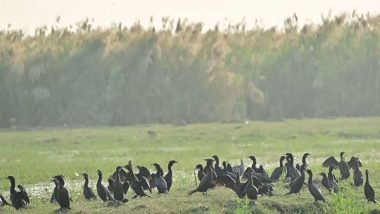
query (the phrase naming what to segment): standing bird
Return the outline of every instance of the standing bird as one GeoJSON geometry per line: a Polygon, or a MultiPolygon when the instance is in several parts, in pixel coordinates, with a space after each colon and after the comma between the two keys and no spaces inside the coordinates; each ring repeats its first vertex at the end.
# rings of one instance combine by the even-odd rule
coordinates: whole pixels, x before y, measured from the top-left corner
{"type": "Polygon", "coordinates": [[[208,189],[209,189],[212,187],[214,178],[215,178],[214,170],[212,167],[213,159],[205,159],[205,160],[207,163],[205,169],[206,175],[203,177],[198,186],[195,190],[190,191],[189,194],[190,195],[194,194],[196,192],[202,192],[203,194],[207,194],[208,189]]]}
{"type": "Polygon", "coordinates": [[[312,155],[309,153],[304,153],[304,155],[302,157],[302,165],[300,166],[304,166],[304,169],[307,169],[308,163],[307,165],[307,160],[306,160],[308,156],[312,155]]]}
{"type": "Polygon", "coordinates": [[[206,176],[206,174],[202,165],[201,164],[197,164],[195,168],[195,170],[198,170],[197,175],[199,181],[201,181],[204,176],[206,176]]]}
{"type": "MultiPolygon", "coordinates": [[[[114,196],[115,201],[116,200],[124,203],[128,201],[129,200],[125,198],[125,185],[123,181],[122,182],[120,176],[122,169],[121,165],[120,167],[119,165],[116,170],[117,170],[118,173],[115,180],[110,179],[112,184],[114,196]]],[[[129,184],[128,187],[129,189],[129,184]]]]}
{"type": "Polygon", "coordinates": [[[60,210],[65,209],[71,209],[70,206],[70,199],[68,191],[63,185],[57,178],[54,178],[53,181],[57,187],[57,197],[56,199],[58,203],[60,206],[60,210]]]}
{"type": "Polygon", "coordinates": [[[331,189],[329,185],[329,181],[326,173],[324,172],[323,172],[319,174],[323,177],[322,178],[321,182],[324,187],[331,192],[331,189]]]}
{"type": "Polygon", "coordinates": [[[245,192],[247,196],[250,200],[257,200],[258,190],[254,184],[253,183],[252,176],[252,172],[250,172],[248,178],[247,184],[246,185],[245,192]]]}
{"type": "Polygon", "coordinates": [[[343,179],[348,179],[350,175],[349,167],[347,162],[345,162],[344,156],[345,152],[340,152],[340,158],[341,158],[340,162],[339,162],[332,156],[328,158],[322,163],[323,167],[325,167],[338,166],[340,170],[341,178],[339,179],[345,180],[343,179]]]}
{"type": "Polygon", "coordinates": [[[328,176],[328,180],[329,188],[333,190],[334,193],[339,193],[339,187],[337,182],[333,173],[334,168],[335,168],[334,166],[330,166],[329,169],[328,176]]]}
{"type": "MultiPolygon", "coordinates": [[[[56,200],[57,196],[58,187],[59,186],[55,185],[53,192],[51,196],[50,204],[51,203],[55,203],[58,201],[56,200]]],[[[65,185],[64,176],[65,175],[55,175],[57,176],[53,176],[52,179],[56,178],[59,182],[61,182],[63,186],[65,185]]]]}
{"type": "Polygon", "coordinates": [[[97,189],[97,193],[100,198],[105,202],[107,201],[114,200],[114,199],[111,194],[109,190],[102,184],[102,173],[100,169],[98,169],[97,172],[98,176],[97,185],[96,184],[97,189]]]}
{"type": "Polygon", "coordinates": [[[363,185],[363,178],[362,173],[359,168],[359,161],[357,158],[355,161],[355,164],[353,168],[354,170],[353,175],[354,181],[354,185],[357,187],[363,185]]]}
{"type": "Polygon", "coordinates": [[[280,159],[279,163],[279,167],[275,168],[271,175],[270,179],[273,181],[277,182],[283,173],[284,169],[283,162],[284,161],[286,157],[285,156],[281,156],[280,159]]]}
{"type": "Polygon", "coordinates": [[[138,197],[142,197],[146,196],[149,197],[144,191],[142,182],[144,182],[144,180],[142,180],[140,181],[134,173],[133,170],[132,165],[126,165],[125,167],[128,171],[127,175],[127,180],[129,183],[130,187],[135,193],[136,195],[132,197],[134,198],[138,197]]]}
{"type": "Polygon", "coordinates": [[[292,182],[296,179],[301,175],[300,171],[296,168],[294,166],[294,158],[293,154],[289,153],[286,153],[287,166],[287,170],[286,179],[290,179],[291,183],[292,182]]]}
{"type": "Polygon", "coordinates": [[[253,170],[253,172],[257,172],[259,168],[258,169],[256,165],[257,165],[256,157],[251,155],[252,156],[247,157],[250,158],[252,160],[252,164],[251,167],[253,170]]]}
{"type": "Polygon", "coordinates": [[[15,178],[12,176],[8,176],[7,178],[10,182],[11,183],[10,190],[10,196],[11,202],[13,207],[18,210],[25,207],[29,200],[29,199],[25,194],[25,192],[21,191],[19,192],[15,190],[15,178]]]}
{"type": "Polygon", "coordinates": [[[158,190],[159,193],[168,193],[168,187],[166,182],[163,176],[163,170],[159,164],[157,163],[152,164],[155,166],[156,170],[156,174],[154,174],[152,175],[156,186],[158,190]]]}
{"type": "Polygon", "coordinates": [[[89,182],[88,174],[86,173],[81,174],[83,175],[85,182],[84,181],[83,191],[85,199],[89,200],[93,199],[94,200],[98,199],[97,198],[94,193],[91,187],[88,186],[89,182]]]}
{"type": "Polygon", "coordinates": [[[308,187],[310,194],[314,197],[315,201],[315,202],[320,201],[326,202],[325,201],[325,199],[322,194],[319,188],[314,184],[312,180],[313,176],[312,171],[309,169],[307,169],[306,172],[307,172],[309,176],[308,181],[308,187]]]}
{"type": "Polygon", "coordinates": [[[299,194],[299,193],[301,189],[304,184],[305,178],[304,168],[301,165],[301,175],[294,180],[290,185],[290,191],[285,195],[294,194],[299,194]]]}
{"type": "Polygon", "coordinates": [[[214,166],[215,172],[217,177],[221,176],[225,174],[219,164],[219,157],[216,155],[211,156],[213,157],[215,161],[215,165],[214,166]]]}
{"type": "Polygon", "coordinates": [[[168,171],[164,178],[167,184],[167,191],[169,191],[172,185],[173,181],[173,176],[172,167],[175,163],[179,163],[178,162],[174,160],[170,160],[172,161],[169,161],[168,166],[168,171]]]}
{"type": "Polygon", "coordinates": [[[20,190],[24,197],[27,205],[28,204],[30,203],[30,198],[29,200],[28,194],[25,188],[21,185],[17,185],[18,189],[20,190]]]}
{"type": "Polygon", "coordinates": [[[243,198],[246,194],[245,188],[246,189],[247,182],[245,183],[241,183],[240,178],[240,172],[238,171],[236,171],[236,178],[237,178],[234,186],[234,190],[236,194],[237,194],[239,198],[243,198]]]}
{"type": "Polygon", "coordinates": [[[368,202],[372,202],[377,203],[377,201],[375,199],[375,194],[374,190],[370,184],[369,181],[369,172],[370,171],[366,170],[365,169],[366,179],[364,187],[364,190],[365,196],[368,201],[368,202]]]}

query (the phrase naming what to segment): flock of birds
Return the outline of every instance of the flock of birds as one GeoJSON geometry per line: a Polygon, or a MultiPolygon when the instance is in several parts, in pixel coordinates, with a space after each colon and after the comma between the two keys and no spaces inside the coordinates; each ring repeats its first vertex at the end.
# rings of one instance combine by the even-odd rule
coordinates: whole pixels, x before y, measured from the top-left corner
{"type": "MultiPolygon", "coordinates": [[[[279,182],[282,176],[285,175],[284,180],[287,184],[289,188],[287,195],[292,194],[299,194],[303,186],[307,186],[310,193],[316,201],[326,201],[325,197],[313,180],[313,172],[308,168],[307,157],[311,154],[307,153],[303,155],[301,164],[294,164],[294,157],[292,153],[287,153],[279,158],[279,166],[269,175],[262,165],[257,166],[256,156],[248,156],[253,161],[250,167],[245,168],[242,159],[240,165],[232,166],[224,160],[220,166],[219,156],[215,155],[210,158],[204,159],[206,163],[205,167],[201,164],[196,165],[197,174],[194,174],[197,188],[189,192],[189,195],[199,192],[207,194],[208,190],[219,186],[223,186],[232,189],[240,199],[246,197],[251,200],[256,201],[258,197],[266,195],[271,196],[274,192],[274,183],[279,182]],[[305,183],[306,177],[308,173],[308,179],[305,183]]],[[[124,166],[118,166],[113,174],[109,176],[107,187],[102,182],[103,176],[101,170],[97,170],[98,178],[96,186],[97,197],[89,184],[89,178],[87,173],[83,173],[84,180],[83,191],[84,198],[88,200],[97,200],[98,196],[103,202],[117,203],[121,204],[128,201],[126,195],[130,188],[135,194],[132,198],[141,197],[150,197],[147,193],[156,188],[159,193],[167,194],[171,189],[173,182],[173,173],[172,166],[178,162],[173,160],[168,163],[168,171],[164,176],[164,171],[160,165],[156,163],[152,164],[155,168],[156,172],[152,174],[145,166],[137,166],[138,173],[134,173],[131,160],[124,166]]],[[[350,170],[353,169],[353,184],[358,187],[363,185],[363,177],[360,168],[362,165],[361,161],[356,157],[352,157],[350,161],[346,162],[344,158],[344,152],[340,152],[340,162],[334,157],[330,157],[323,162],[322,166],[328,168],[328,172],[323,172],[319,174],[322,178],[321,182],[322,186],[330,192],[337,193],[340,191],[338,179],[334,176],[334,170],[339,168],[340,174],[340,180],[345,180],[350,178],[351,174],[350,170]]],[[[16,182],[14,176],[8,176],[10,183],[10,204],[0,193],[0,206],[8,205],[18,209],[25,208],[30,202],[28,194],[25,188],[21,185],[17,185],[18,190],[16,190],[16,182]]],[[[50,202],[59,204],[60,210],[65,209],[71,209],[70,204],[72,201],[68,190],[66,189],[63,175],[57,175],[52,177],[52,181],[55,185],[50,202]]],[[[364,194],[368,202],[372,202],[377,203],[374,190],[369,182],[369,171],[365,170],[364,194]]]]}

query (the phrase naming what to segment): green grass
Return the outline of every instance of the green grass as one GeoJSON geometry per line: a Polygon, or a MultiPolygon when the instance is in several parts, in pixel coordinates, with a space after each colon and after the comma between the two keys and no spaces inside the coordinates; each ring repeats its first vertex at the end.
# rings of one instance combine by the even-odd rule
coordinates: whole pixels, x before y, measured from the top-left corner
{"type": "MultiPolygon", "coordinates": [[[[323,170],[320,164],[326,157],[333,155],[337,157],[340,151],[345,151],[348,159],[351,155],[358,155],[363,161],[363,170],[369,168],[371,181],[376,193],[380,194],[380,118],[324,119],[307,120],[293,120],[281,122],[252,122],[248,124],[199,124],[180,127],[158,125],[133,127],[107,127],[72,129],[26,130],[0,130],[0,192],[7,195],[10,182],[3,177],[14,174],[19,184],[24,184],[31,194],[31,206],[22,213],[41,213],[52,212],[57,209],[57,205],[52,205],[48,202],[53,186],[50,180],[51,175],[64,174],[67,179],[67,186],[74,200],[72,213],[224,213],[357,213],[380,212],[380,205],[369,204],[365,201],[362,187],[356,189],[352,187],[352,181],[342,182],[343,194],[338,197],[323,191],[327,198],[327,204],[315,203],[305,187],[299,196],[284,197],[287,190],[282,182],[275,185],[276,194],[272,197],[260,197],[256,205],[246,200],[238,200],[234,193],[228,189],[218,188],[210,191],[208,195],[196,194],[188,197],[187,192],[195,187],[193,169],[201,160],[214,154],[218,154],[222,160],[227,160],[237,165],[242,157],[247,165],[251,163],[246,156],[253,154],[257,156],[259,164],[270,170],[277,165],[279,156],[286,152],[293,152],[296,156],[296,162],[300,162],[301,155],[305,152],[311,152],[310,167],[316,174],[323,170]],[[84,201],[81,191],[82,179],[75,173],[89,172],[90,180],[94,186],[96,177],[96,169],[102,169],[106,176],[112,173],[117,165],[124,165],[131,159],[135,165],[145,165],[152,169],[150,164],[157,162],[165,166],[165,172],[167,163],[171,158],[180,162],[174,166],[174,184],[170,195],[160,195],[153,193],[153,198],[131,200],[119,208],[108,208],[106,204],[99,201],[89,202],[84,201]],[[150,137],[147,133],[149,129],[157,132],[157,137],[150,137]]],[[[0,212],[16,212],[8,207],[2,207],[0,212]]],[[[316,175],[316,181],[321,179],[316,175]]]]}

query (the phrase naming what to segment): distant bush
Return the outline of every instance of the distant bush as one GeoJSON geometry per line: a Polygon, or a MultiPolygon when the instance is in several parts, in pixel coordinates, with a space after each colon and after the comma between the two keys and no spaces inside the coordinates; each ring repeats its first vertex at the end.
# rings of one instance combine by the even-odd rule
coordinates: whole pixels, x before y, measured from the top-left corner
{"type": "Polygon", "coordinates": [[[129,28],[120,25],[104,29],[93,29],[88,19],[75,28],[38,28],[33,36],[27,36],[21,31],[6,29],[0,32],[0,126],[53,126],[126,125],[144,123],[176,123],[185,122],[239,121],[249,119],[276,120],[286,118],[360,116],[380,116],[380,20],[379,16],[365,16],[354,14],[323,18],[323,24],[299,26],[295,19],[287,19],[283,30],[260,28],[246,29],[244,24],[231,25],[228,29],[222,31],[217,28],[204,31],[201,24],[189,24],[183,21],[176,24],[171,20],[163,20],[163,28],[158,31],[143,28],[137,24],[129,28]]]}

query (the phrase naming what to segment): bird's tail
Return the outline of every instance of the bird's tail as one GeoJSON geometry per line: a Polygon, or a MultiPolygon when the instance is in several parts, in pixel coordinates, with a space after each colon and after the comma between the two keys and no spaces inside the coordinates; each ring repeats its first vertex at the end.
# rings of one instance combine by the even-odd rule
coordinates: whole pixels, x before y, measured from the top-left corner
{"type": "Polygon", "coordinates": [[[193,190],[187,193],[190,195],[195,194],[193,193],[197,192],[197,189],[193,190]]]}

